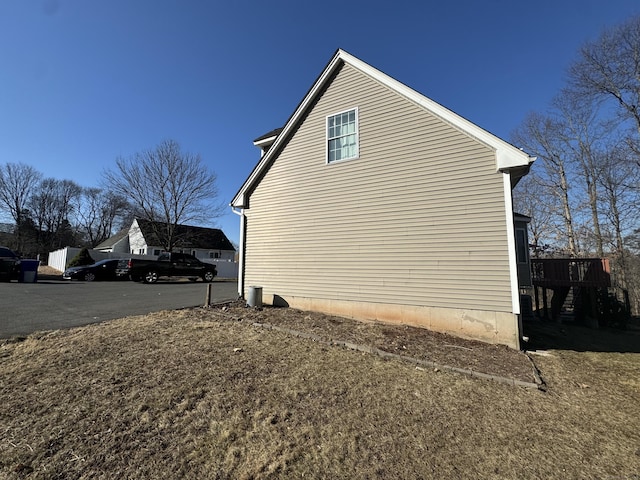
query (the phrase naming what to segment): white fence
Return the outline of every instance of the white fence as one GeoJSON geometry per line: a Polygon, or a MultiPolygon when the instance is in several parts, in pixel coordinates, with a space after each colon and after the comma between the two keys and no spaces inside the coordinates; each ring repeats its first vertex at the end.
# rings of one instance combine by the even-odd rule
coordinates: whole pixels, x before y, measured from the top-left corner
{"type": "Polygon", "coordinates": [[[201,261],[206,263],[210,263],[216,266],[217,276],[219,278],[238,279],[238,263],[232,261],[220,259],[205,259],[201,261]]]}
{"type": "MultiPolygon", "coordinates": [[[[49,253],[48,260],[48,265],[60,271],[64,271],[69,261],[76,256],[81,249],[74,247],[65,247],[65,248],[49,253]]],[[[216,266],[217,274],[218,278],[228,278],[233,279],[238,277],[238,263],[226,260],[218,259],[202,259],[203,262],[212,264],[216,266]]],[[[104,252],[93,250],[89,250],[90,256],[96,261],[112,258],[129,258],[152,259],[156,259],[158,256],[149,255],[125,254],[118,252],[104,252]]]]}

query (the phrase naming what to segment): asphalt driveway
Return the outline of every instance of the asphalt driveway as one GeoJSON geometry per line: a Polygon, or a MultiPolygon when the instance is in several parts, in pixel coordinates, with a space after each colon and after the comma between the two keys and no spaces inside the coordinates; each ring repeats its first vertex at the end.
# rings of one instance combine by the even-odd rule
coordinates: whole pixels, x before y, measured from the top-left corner
{"type": "MultiPolygon", "coordinates": [[[[155,284],[145,284],[128,281],[102,282],[81,282],[43,279],[35,283],[0,282],[0,338],[25,335],[41,330],[50,330],[80,326],[116,318],[142,314],[168,309],[176,309],[204,305],[207,291],[207,284],[200,281],[159,282],[155,284]]],[[[212,281],[211,303],[237,299],[237,283],[233,281],[212,281]]]]}

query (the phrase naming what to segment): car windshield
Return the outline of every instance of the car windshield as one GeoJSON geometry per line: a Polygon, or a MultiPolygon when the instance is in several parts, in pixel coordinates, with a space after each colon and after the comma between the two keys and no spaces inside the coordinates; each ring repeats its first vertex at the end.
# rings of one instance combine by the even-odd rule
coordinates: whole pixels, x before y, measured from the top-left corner
{"type": "Polygon", "coordinates": [[[0,247],[0,257],[7,257],[16,258],[17,256],[13,251],[9,249],[4,247],[0,247]]]}

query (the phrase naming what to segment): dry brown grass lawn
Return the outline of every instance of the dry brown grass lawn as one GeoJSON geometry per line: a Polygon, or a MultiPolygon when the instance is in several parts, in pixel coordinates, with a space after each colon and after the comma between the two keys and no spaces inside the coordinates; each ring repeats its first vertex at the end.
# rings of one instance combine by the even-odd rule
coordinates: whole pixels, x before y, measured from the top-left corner
{"type": "Polygon", "coordinates": [[[252,310],[235,307],[176,311],[123,319],[79,329],[41,333],[0,346],[0,475],[1,479],[160,478],[226,479],[275,478],[559,478],[638,479],[640,475],[640,354],[555,351],[548,357],[535,357],[549,388],[544,392],[406,364],[250,325],[254,322],[288,325],[329,338],[353,332],[350,341],[431,357],[420,349],[431,348],[441,363],[454,364],[456,354],[469,355],[459,365],[469,365],[495,357],[497,363],[511,361],[511,366],[493,367],[495,375],[530,376],[528,360],[519,353],[505,349],[475,344],[420,333],[401,327],[355,324],[346,320],[289,310],[252,310]]]}

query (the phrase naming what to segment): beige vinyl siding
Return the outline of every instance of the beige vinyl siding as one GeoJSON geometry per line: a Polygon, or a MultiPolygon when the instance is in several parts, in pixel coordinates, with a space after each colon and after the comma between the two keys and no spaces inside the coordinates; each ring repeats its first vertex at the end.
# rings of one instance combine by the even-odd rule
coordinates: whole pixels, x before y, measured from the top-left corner
{"type": "Polygon", "coordinates": [[[260,285],[268,292],[286,296],[510,312],[512,308],[507,248],[506,217],[502,174],[495,172],[495,151],[349,66],[344,66],[312,108],[250,196],[247,217],[245,285],[260,285]],[[356,107],[359,111],[359,158],[326,164],[326,116],[356,107]]]}

